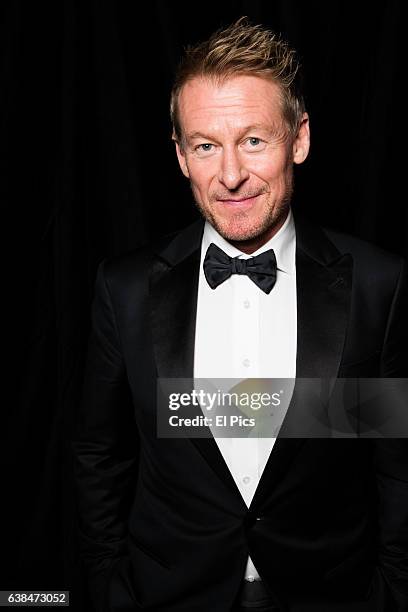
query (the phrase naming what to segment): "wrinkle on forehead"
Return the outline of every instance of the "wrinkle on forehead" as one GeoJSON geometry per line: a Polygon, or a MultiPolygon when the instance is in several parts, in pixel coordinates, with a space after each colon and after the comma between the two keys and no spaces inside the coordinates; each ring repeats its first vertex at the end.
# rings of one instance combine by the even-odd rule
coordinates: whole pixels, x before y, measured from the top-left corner
{"type": "Polygon", "coordinates": [[[270,123],[267,125],[259,125],[243,123],[231,124],[225,117],[217,124],[208,124],[205,129],[188,132],[185,136],[187,143],[195,139],[206,139],[214,141],[221,140],[224,134],[233,140],[238,140],[246,135],[255,134],[265,138],[271,139],[276,142],[286,142],[289,136],[289,132],[283,122],[277,123],[270,123]]]}
{"type": "Polygon", "coordinates": [[[208,79],[198,78],[186,83],[180,94],[180,108],[184,132],[188,134],[187,138],[196,132],[207,133],[211,132],[215,133],[234,130],[240,131],[246,126],[261,124],[275,136],[280,138],[287,135],[287,129],[283,117],[280,90],[279,86],[269,80],[254,76],[240,75],[229,79],[220,85],[213,82],[208,79]]]}

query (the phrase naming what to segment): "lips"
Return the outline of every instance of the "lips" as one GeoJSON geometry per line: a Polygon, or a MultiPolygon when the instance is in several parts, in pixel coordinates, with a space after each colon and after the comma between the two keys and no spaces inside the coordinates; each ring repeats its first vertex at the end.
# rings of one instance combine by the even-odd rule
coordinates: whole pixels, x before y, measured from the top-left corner
{"type": "Polygon", "coordinates": [[[257,194],[257,195],[246,198],[240,199],[226,199],[218,200],[222,205],[233,206],[245,206],[251,206],[260,194],[257,194]]]}

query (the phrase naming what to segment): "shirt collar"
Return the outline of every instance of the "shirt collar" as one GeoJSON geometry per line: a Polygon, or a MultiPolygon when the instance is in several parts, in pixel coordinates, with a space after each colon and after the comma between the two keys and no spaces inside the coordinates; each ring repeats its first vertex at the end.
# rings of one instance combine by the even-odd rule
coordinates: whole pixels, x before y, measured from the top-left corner
{"type": "Polygon", "coordinates": [[[213,243],[220,248],[231,257],[238,257],[245,259],[258,255],[270,249],[273,249],[277,260],[277,269],[288,274],[294,273],[295,269],[295,251],[296,239],[295,226],[291,209],[290,208],[287,217],[284,223],[277,233],[258,249],[251,254],[244,253],[230,243],[218,233],[216,229],[207,221],[205,223],[202,242],[202,252],[204,256],[210,244],[213,243]]]}

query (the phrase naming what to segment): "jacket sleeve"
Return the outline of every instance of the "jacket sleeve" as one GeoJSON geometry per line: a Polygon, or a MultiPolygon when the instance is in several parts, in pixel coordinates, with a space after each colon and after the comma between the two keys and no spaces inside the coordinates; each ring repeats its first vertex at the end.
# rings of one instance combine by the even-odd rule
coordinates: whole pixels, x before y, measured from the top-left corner
{"type": "MultiPolygon", "coordinates": [[[[403,437],[398,439],[379,439],[374,441],[379,507],[379,567],[392,593],[398,612],[408,611],[408,443],[407,432],[402,432],[403,437]]],[[[408,378],[408,290],[406,265],[403,261],[401,267],[391,306],[382,353],[382,377],[408,378]]],[[[406,406],[408,411],[408,396],[406,406]]]]}
{"type": "Polygon", "coordinates": [[[90,595],[97,612],[105,610],[107,589],[110,576],[118,560],[126,554],[127,520],[134,491],[137,475],[139,444],[132,403],[113,304],[105,276],[105,259],[99,265],[96,278],[83,388],[75,434],[72,445],[78,521],[80,554],[88,574],[90,595]]]}

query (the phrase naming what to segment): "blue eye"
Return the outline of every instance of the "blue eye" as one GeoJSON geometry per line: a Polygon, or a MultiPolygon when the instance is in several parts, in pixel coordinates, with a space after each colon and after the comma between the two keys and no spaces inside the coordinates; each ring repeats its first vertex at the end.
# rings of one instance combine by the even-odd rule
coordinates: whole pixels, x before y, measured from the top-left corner
{"type": "Polygon", "coordinates": [[[251,153],[251,152],[255,153],[263,151],[267,145],[265,141],[258,137],[248,137],[243,144],[244,144],[244,150],[251,153]]]}
{"type": "Polygon", "coordinates": [[[210,147],[214,146],[210,143],[203,143],[205,144],[198,145],[197,149],[199,149],[201,148],[202,150],[207,152],[211,150],[210,147]]]}

